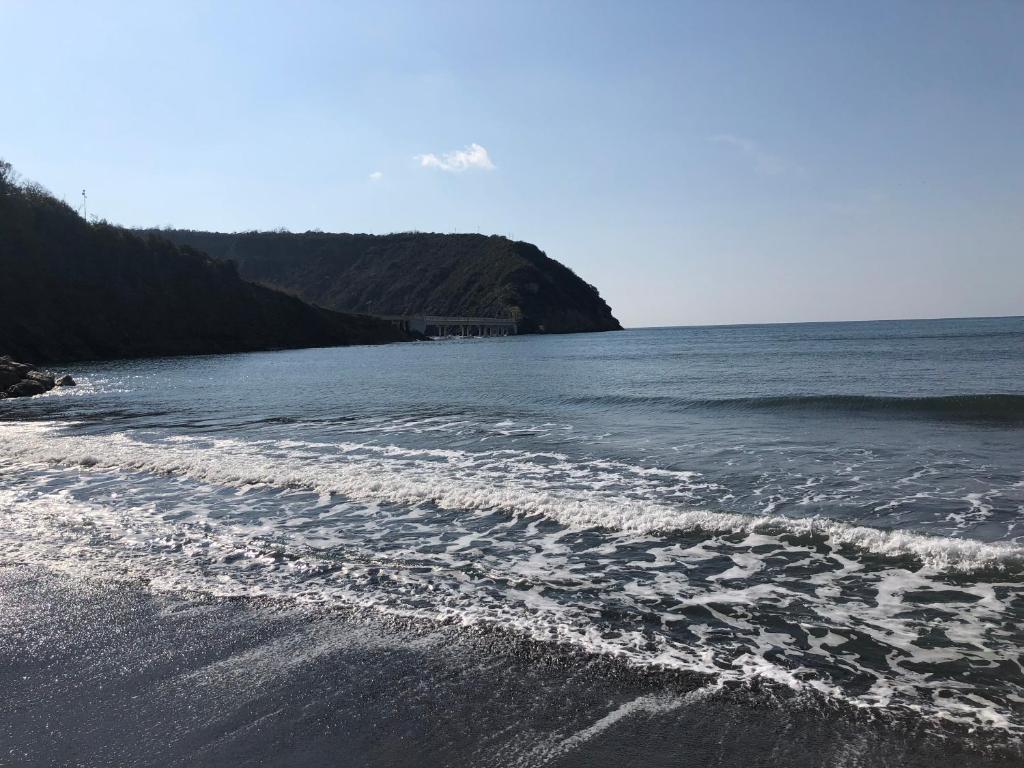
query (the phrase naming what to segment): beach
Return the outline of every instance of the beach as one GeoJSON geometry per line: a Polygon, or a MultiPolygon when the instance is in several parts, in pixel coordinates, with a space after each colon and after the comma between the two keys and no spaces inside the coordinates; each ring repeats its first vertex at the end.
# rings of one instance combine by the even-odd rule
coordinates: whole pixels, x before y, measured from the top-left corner
{"type": "Polygon", "coordinates": [[[896,722],[770,687],[723,689],[700,677],[646,671],[607,659],[528,643],[493,628],[472,630],[350,612],[302,609],[277,602],[160,595],[138,586],[83,582],[29,568],[6,567],[1,570],[3,628],[0,632],[5,698],[1,705],[4,765],[399,765],[615,766],[620,765],[814,765],[995,766],[1019,764],[1020,751],[999,741],[967,740],[954,729],[939,736],[912,719],[896,722]]]}
{"type": "Polygon", "coordinates": [[[0,765],[850,765],[1016,765],[1021,761],[1023,480],[1018,456],[1024,412],[1020,358],[1008,352],[1024,338],[1024,319],[660,329],[164,359],[68,364],[78,386],[2,403],[0,414],[0,668],[3,678],[0,765]]]}

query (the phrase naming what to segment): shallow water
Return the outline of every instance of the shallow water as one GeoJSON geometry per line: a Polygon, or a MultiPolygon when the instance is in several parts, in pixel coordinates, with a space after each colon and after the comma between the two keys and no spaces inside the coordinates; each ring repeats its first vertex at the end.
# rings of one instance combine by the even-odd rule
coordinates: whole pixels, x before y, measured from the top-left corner
{"type": "MultiPolygon", "coordinates": [[[[521,337],[69,366],[81,386],[30,400],[0,402],[0,551],[1,561],[98,579],[126,579],[164,593],[262,597],[498,631],[619,661],[637,669],[691,674],[709,686],[770,685],[883,717],[914,718],[928,729],[958,728],[1007,744],[1024,736],[1024,318],[1004,319],[661,329],[575,336],[521,337]]],[[[659,699],[649,706],[655,714],[675,705],[659,699]]]]}

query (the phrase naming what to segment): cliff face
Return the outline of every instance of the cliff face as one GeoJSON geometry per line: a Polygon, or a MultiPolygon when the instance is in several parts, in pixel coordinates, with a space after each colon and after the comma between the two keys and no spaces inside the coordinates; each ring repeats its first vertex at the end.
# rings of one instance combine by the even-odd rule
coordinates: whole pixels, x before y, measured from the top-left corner
{"type": "Polygon", "coordinates": [[[307,301],[333,310],[384,315],[422,314],[503,317],[519,314],[521,332],[571,332],[617,330],[622,328],[595,288],[533,245],[496,236],[413,233],[382,236],[309,232],[301,234],[271,232],[226,234],[181,230],[161,230],[158,234],[178,244],[191,246],[221,261],[234,261],[242,278],[290,292],[307,301]]]}
{"type": "Polygon", "coordinates": [[[0,353],[37,363],[65,360],[233,352],[278,348],[388,342],[403,339],[407,336],[377,320],[348,316],[307,305],[297,298],[243,281],[232,264],[217,261],[190,248],[181,248],[162,238],[140,236],[106,224],[87,224],[70,208],[36,186],[15,184],[9,165],[0,162],[0,353]]]}

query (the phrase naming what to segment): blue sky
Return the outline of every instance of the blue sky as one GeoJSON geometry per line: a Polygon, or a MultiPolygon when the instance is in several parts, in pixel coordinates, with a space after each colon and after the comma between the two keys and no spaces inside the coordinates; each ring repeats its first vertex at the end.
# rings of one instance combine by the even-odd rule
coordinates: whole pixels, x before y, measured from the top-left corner
{"type": "Polygon", "coordinates": [[[273,229],[376,232],[411,230],[500,233],[533,242],[599,287],[623,323],[629,326],[980,315],[1024,313],[1024,2],[783,2],[213,3],[59,3],[0,0],[4,66],[0,67],[0,155],[71,203],[87,187],[91,212],[125,225],[163,225],[220,230],[273,229]]]}

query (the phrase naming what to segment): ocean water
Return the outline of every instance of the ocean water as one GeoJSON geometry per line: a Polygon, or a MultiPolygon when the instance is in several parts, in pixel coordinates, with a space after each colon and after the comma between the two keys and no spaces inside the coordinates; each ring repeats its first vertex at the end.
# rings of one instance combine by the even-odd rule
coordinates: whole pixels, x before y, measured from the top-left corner
{"type": "MultiPolygon", "coordinates": [[[[644,673],[690,676],[705,693],[779,690],[779,707],[791,698],[998,744],[1020,743],[1024,730],[1024,318],[654,329],[588,335],[520,337],[69,365],[80,386],[27,400],[0,402],[0,563],[48,570],[78,580],[118,580],[161,594],[265,600],[434,623],[468,633],[484,628],[552,650],[608,659],[644,673]]],[[[683,694],[636,705],[657,712],[686,704],[683,694]]]]}

